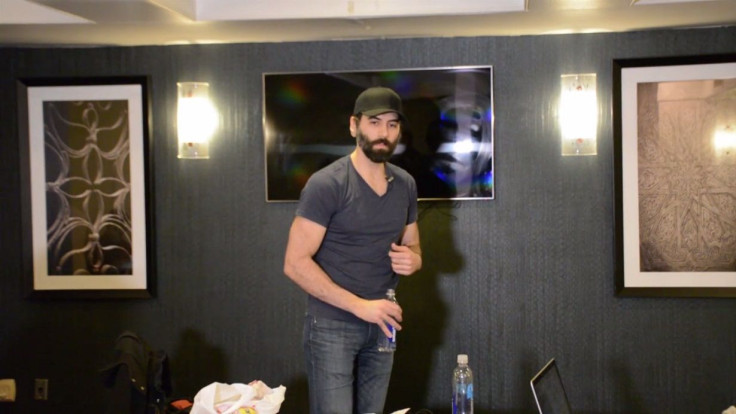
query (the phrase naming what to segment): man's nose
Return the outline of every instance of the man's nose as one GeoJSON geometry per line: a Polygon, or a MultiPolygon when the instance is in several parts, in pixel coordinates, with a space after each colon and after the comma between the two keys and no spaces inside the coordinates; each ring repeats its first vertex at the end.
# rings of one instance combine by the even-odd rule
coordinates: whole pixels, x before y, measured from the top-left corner
{"type": "Polygon", "coordinates": [[[380,139],[381,138],[387,138],[389,134],[389,128],[388,124],[381,124],[383,125],[379,125],[378,130],[380,139]]]}

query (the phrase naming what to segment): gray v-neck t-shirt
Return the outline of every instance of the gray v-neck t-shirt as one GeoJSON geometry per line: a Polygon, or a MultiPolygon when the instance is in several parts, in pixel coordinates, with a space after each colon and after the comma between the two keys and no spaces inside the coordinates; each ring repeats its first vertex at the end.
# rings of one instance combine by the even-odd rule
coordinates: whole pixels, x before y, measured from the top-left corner
{"type": "MultiPolygon", "coordinates": [[[[325,227],[326,231],[323,242],[313,258],[335,283],[362,298],[376,299],[385,297],[386,289],[395,289],[398,282],[398,276],[393,272],[388,254],[392,242],[399,244],[405,226],[417,221],[417,194],[415,181],[406,171],[394,165],[385,163],[388,186],[386,193],[379,196],[359,175],[348,154],[313,174],[302,191],[296,214],[325,227]]],[[[311,315],[340,320],[356,320],[357,316],[309,296],[308,311],[311,315]]]]}

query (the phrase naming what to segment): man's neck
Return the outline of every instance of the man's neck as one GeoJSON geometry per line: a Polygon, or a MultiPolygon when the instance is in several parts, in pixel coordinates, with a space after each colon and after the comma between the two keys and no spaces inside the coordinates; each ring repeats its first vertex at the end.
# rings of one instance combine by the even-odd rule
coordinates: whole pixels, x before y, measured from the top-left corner
{"type": "Polygon", "coordinates": [[[378,163],[371,160],[364,154],[360,148],[356,148],[351,154],[350,157],[353,164],[356,169],[365,180],[380,179],[385,179],[385,163],[382,162],[378,163]]]}

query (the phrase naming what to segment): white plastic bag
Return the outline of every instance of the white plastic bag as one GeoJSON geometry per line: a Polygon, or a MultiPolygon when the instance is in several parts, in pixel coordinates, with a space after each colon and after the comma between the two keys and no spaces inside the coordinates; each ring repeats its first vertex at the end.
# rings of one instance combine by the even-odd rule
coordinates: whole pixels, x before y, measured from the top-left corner
{"type": "Polygon", "coordinates": [[[254,381],[249,384],[256,392],[255,402],[252,407],[256,409],[257,414],[277,414],[279,411],[281,403],[284,401],[286,388],[282,385],[273,389],[269,388],[266,384],[260,381],[254,381]]]}
{"type": "Polygon", "coordinates": [[[260,381],[254,381],[247,385],[241,383],[227,384],[215,382],[201,389],[196,395],[190,413],[195,414],[234,414],[242,412],[241,408],[253,408],[257,414],[277,414],[284,399],[286,388],[282,386],[272,389],[260,381]]]}

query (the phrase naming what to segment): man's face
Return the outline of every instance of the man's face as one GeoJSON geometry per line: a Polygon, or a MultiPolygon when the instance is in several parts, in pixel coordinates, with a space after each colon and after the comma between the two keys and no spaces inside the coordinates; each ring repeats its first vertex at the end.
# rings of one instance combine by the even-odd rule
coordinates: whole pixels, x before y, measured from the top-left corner
{"type": "Polygon", "coordinates": [[[359,121],[355,116],[351,125],[351,129],[358,142],[358,145],[367,157],[374,162],[379,163],[388,161],[397,146],[400,136],[400,122],[398,114],[391,112],[370,117],[366,116],[361,116],[359,121]]]}

